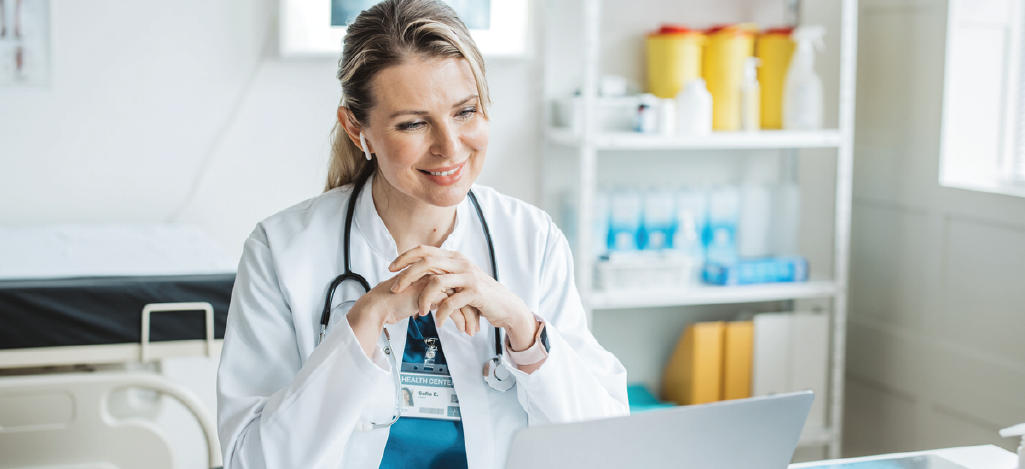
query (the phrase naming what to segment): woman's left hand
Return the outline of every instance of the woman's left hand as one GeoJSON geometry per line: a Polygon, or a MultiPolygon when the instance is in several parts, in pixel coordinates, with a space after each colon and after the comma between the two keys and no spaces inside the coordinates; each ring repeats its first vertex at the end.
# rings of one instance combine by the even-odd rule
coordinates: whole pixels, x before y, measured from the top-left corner
{"type": "Polygon", "coordinates": [[[439,327],[449,316],[461,331],[472,335],[471,331],[479,327],[479,322],[467,317],[467,307],[483,316],[492,324],[505,329],[513,350],[524,350],[533,344],[538,324],[532,313],[521,299],[463,255],[431,246],[418,246],[400,255],[389,267],[391,272],[403,271],[396,278],[392,288],[393,292],[398,293],[425,276],[432,276],[419,298],[420,309],[424,314],[431,309],[431,299],[447,292],[449,297],[436,306],[435,317],[439,327]]]}

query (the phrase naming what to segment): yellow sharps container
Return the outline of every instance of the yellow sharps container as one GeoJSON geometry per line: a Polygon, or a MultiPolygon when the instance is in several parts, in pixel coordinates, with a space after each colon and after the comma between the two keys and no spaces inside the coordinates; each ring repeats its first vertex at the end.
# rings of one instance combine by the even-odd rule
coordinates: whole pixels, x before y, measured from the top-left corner
{"type": "Polygon", "coordinates": [[[761,65],[758,70],[758,79],[761,91],[761,128],[766,129],[783,129],[782,106],[785,80],[795,45],[791,37],[794,28],[776,28],[768,30],[758,36],[755,47],[755,56],[761,60],[761,65]]]}
{"type": "Polygon", "coordinates": [[[702,63],[702,74],[707,84],[708,90],[712,96],[713,118],[713,130],[722,131],[739,131],[741,122],[740,95],[744,64],[747,58],[752,57],[754,40],[753,25],[741,24],[715,27],[706,31],[706,43],[702,63]]]}
{"type": "Polygon", "coordinates": [[[675,98],[687,81],[701,77],[702,46],[704,41],[703,33],[680,26],[663,25],[659,31],[649,34],[646,39],[648,91],[660,98],[675,98]]]}

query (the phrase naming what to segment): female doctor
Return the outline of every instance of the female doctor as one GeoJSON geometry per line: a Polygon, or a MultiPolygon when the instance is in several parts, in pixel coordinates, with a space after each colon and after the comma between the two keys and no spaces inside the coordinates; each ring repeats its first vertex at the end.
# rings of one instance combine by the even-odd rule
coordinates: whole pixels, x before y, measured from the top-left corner
{"type": "Polygon", "coordinates": [[[432,0],[386,0],[365,11],[348,27],[338,73],[342,91],[326,192],[260,222],[246,242],[233,292],[218,377],[218,424],[226,468],[445,467],[500,468],[504,465],[514,431],[526,426],[627,415],[626,369],[590,334],[574,283],[570,250],[563,234],[542,210],[474,183],[484,166],[488,143],[489,103],[483,60],[465,26],[448,6],[432,0]],[[410,400],[399,393],[406,387],[410,400]]]}

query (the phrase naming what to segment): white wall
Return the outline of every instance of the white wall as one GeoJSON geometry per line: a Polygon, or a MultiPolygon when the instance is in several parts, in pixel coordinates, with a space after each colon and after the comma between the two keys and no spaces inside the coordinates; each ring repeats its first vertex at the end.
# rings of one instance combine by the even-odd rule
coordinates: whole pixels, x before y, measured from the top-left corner
{"type": "MultiPolygon", "coordinates": [[[[285,60],[276,57],[277,2],[239,0],[159,2],[52,0],[52,84],[46,89],[0,88],[0,226],[74,221],[85,222],[182,221],[196,223],[210,232],[235,256],[241,253],[242,242],[259,220],[323,190],[331,126],[340,93],[334,74],[337,59],[285,60]]],[[[536,69],[533,59],[504,60],[487,63],[494,108],[488,162],[479,182],[532,203],[535,199],[539,128],[534,86],[536,69]]]]}
{"type": "Polygon", "coordinates": [[[1013,449],[1018,442],[998,438],[997,429],[1025,421],[1025,276],[1025,199],[941,187],[938,183],[941,109],[943,85],[946,2],[935,0],[863,0],[860,6],[851,299],[848,351],[845,453],[852,455],[990,443],[1013,449]]]}

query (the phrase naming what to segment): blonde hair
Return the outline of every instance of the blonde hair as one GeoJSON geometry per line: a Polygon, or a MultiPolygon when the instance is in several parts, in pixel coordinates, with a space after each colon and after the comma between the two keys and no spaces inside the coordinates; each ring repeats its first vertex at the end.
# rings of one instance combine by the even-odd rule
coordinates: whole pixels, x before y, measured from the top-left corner
{"type": "MultiPolygon", "coordinates": [[[[342,88],[341,106],[348,108],[357,125],[364,128],[369,124],[368,113],[375,105],[371,82],[378,72],[412,57],[429,58],[463,58],[467,60],[475,80],[483,115],[487,117],[490,103],[482,56],[464,24],[450,7],[438,0],[385,0],[362,12],[346,30],[337,76],[342,88]]],[[[332,135],[332,146],[326,188],[328,190],[364,179],[376,170],[376,160],[367,161],[362,150],[351,141],[343,126],[336,122],[332,135]]]]}

